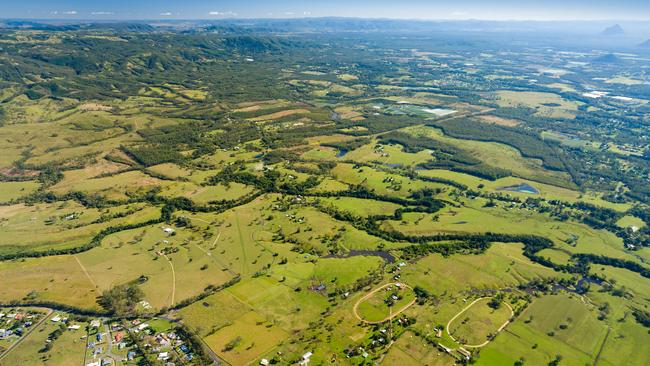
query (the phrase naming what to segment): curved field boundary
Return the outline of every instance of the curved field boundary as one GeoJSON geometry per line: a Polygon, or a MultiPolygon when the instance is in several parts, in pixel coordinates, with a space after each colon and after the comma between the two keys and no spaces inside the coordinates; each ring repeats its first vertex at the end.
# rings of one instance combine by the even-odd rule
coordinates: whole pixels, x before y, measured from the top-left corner
{"type": "MultiPolygon", "coordinates": [[[[393,286],[397,283],[388,283],[373,290],[357,301],[354,306],[353,310],[355,317],[359,320],[364,322],[368,324],[379,324],[392,319],[407,309],[411,306],[417,301],[417,297],[415,298],[409,303],[404,306],[398,311],[393,313],[393,312],[387,317],[379,321],[368,321],[364,319],[358,313],[358,308],[361,303],[379,291],[389,286],[393,286]]],[[[411,287],[401,282],[400,285],[413,291],[411,287]]]]}
{"type": "MultiPolygon", "coordinates": [[[[453,317],[448,322],[446,326],[446,331],[450,338],[455,342],[459,343],[453,336],[450,332],[450,326],[452,322],[466,311],[476,303],[481,300],[487,299],[491,297],[480,297],[469,304],[453,317]]],[[[484,346],[488,344],[491,340],[487,340],[480,344],[476,345],[460,344],[464,347],[475,348],[479,348],[484,346]]],[[[497,330],[495,334],[500,333],[510,322],[509,318],[507,321],[500,326],[497,330]]],[[[507,306],[511,313],[510,319],[514,316],[514,311],[510,305],[505,302],[501,302],[507,306]]]]}

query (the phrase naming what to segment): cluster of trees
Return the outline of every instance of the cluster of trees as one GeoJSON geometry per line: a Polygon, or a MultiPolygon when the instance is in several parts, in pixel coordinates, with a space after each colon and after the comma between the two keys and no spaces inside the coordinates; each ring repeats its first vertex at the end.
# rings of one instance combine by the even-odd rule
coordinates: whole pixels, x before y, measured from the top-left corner
{"type": "Polygon", "coordinates": [[[346,141],[339,141],[323,143],[320,145],[332,147],[344,152],[347,152],[355,150],[360,147],[369,143],[371,139],[367,138],[360,138],[346,141]]]}
{"type": "Polygon", "coordinates": [[[526,131],[520,128],[500,126],[501,125],[482,123],[475,121],[463,119],[453,119],[442,122],[431,122],[431,125],[442,129],[445,134],[456,138],[483,141],[502,143],[516,148],[525,157],[542,159],[544,166],[548,169],[560,171],[566,171],[565,167],[556,150],[540,138],[537,134],[526,131]]]}
{"type": "Polygon", "coordinates": [[[135,309],[137,304],[144,298],[144,294],[140,287],[135,283],[128,283],[130,284],[119,285],[104,291],[98,299],[98,303],[105,309],[113,315],[119,317],[126,317],[135,315],[135,309]]]}
{"type": "Polygon", "coordinates": [[[424,150],[431,150],[433,159],[419,166],[428,169],[443,168],[476,176],[486,179],[493,180],[510,175],[510,171],[485,165],[479,160],[470,155],[468,152],[449,144],[429,138],[421,136],[415,136],[400,132],[391,132],[381,136],[379,141],[389,144],[398,144],[404,147],[404,151],[415,153],[424,150]]]}
{"type": "Polygon", "coordinates": [[[122,150],[140,164],[147,167],[164,163],[176,163],[178,164],[184,162],[186,159],[178,150],[168,145],[155,145],[153,146],[131,147],[122,147],[122,150]]]}

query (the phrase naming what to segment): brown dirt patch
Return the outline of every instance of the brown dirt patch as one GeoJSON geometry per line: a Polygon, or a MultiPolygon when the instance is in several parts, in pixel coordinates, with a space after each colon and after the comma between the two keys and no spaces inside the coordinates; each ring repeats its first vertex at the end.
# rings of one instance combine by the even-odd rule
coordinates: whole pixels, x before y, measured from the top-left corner
{"type": "Polygon", "coordinates": [[[488,115],[484,115],[479,117],[479,121],[481,122],[500,125],[503,126],[513,127],[519,125],[521,122],[517,120],[504,118],[496,116],[488,115]]]}

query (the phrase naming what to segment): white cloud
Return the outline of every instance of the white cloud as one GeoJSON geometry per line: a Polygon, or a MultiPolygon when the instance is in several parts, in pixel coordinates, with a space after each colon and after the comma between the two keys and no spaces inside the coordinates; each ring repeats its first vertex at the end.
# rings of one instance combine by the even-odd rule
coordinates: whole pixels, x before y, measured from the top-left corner
{"type": "Polygon", "coordinates": [[[469,15],[469,13],[464,11],[453,11],[451,14],[452,16],[457,17],[464,17],[469,15]]]}
{"type": "Polygon", "coordinates": [[[311,11],[304,11],[303,14],[305,16],[310,16],[312,14],[311,11]]]}
{"type": "Polygon", "coordinates": [[[288,16],[292,16],[296,14],[293,12],[285,12],[284,14],[288,16]]]}
{"type": "Polygon", "coordinates": [[[172,12],[163,12],[159,14],[162,16],[171,16],[172,14],[172,12]]]}
{"type": "Polygon", "coordinates": [[[114,15],[114,12],[102,11],[95,11],[91,12],[91,15],[114,15]]]}
{"type": "Polygon", "coordinates": [[[76,15],[77,13],[78,12],[74,10],[66,11],[59,11],[55,10],[50,12],[52,13],[50,14],[57,15],[76,15]]]}
{"type": "Polygon", "coordinates": [[[230,11],[224,11],[226,12],[220,11],[210,11],[208,14],[212,16],[227,17],[232,17],[237,16],[237,13],[230,11]]]}

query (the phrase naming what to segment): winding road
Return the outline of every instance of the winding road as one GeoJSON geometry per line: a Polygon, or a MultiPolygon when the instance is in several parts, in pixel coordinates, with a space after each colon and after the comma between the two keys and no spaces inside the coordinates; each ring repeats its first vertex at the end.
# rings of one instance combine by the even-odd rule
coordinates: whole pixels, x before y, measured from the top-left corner
{"type": "MultiPolygon", "coordinates": [[[[392,319],[413,305],[417,301],[417,297],[410,302],[404,306],[398,311],[394,313],[392,312],[392,308],[389,308],[390,312],[389,316],[379,321],[368,321],[362,318],[358,313],[358,308],[361,303],[370,297],[374,294],[389,286],[393,286],[398,283],[389,283],[375,289],[370,292],[356,302],[353,309],[354,314],[357,319],[364,322],[368,324],[379,324],[392,319]]],[[[400,285],[411,290],[413,290],[411,287],[401,282],[400,285]]]]}
{"type": "MultiPolygon", "coordinates": [[[[449,320],[446,326],[446,331],[450,338],[455,342],[460,343],[459,341],[454,338],[449,329],[452,322],[476,303],[481,300],[487,299],[490,297],[480,297],[469,304],[453,317],[449,320]]],[[[479,348],[484,346],[488,344],[491,340],[487,340],[480,344],[476,345],[472,345],[462,344],[463,347],[475,348],[479,348]]],[[[499,327],[495,334],[499,333],[510,323],[509,319],[499,327]]],[[[514,311],[510,305],[505,302],[501,302],[507,306],[511,313],[511,319],[514,315],[514,311]]]]}

